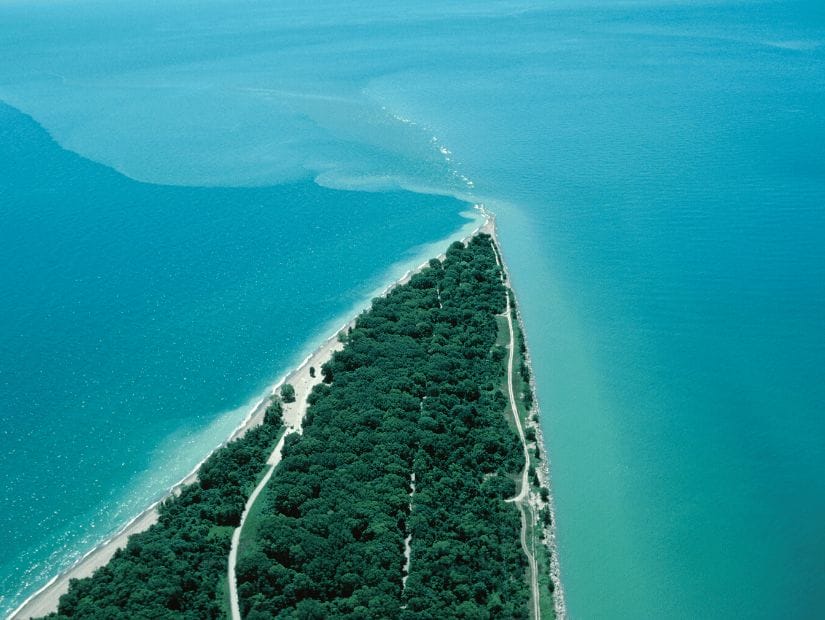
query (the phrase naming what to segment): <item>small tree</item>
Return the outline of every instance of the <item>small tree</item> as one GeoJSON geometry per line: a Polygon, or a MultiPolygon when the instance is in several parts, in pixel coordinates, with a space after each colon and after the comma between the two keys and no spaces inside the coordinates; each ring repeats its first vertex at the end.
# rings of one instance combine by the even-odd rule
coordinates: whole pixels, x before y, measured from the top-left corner
{"type": "Polygon", "coordinates": [[[523,401],[525,406],[528,410],[532,408],[533,402],[533,396],[532,391],[528,389],[523,394],[523,401]]]}
{"type": "Polygon", "coordinates": [[[495,346],[491,352],[491,359],[496,362],[500,362],[504,360],[506,356],[506,349],[501,346],[495,346]]]}
{"type": "Polygon", "coordinates": [[[316,371],[314,366],[310,366],[309,369],[309,373],[310,377],[315,378],[316,374],[316,371]]]}
{"type": "Polygon", "coordinates": [[[285,403],[290,403],[295,402],[295,391],[294,387],[290,384],[286,383],[281,388],[281,397],[285,403]]]}
{"type": "Polygon", "coordinates": [[[282,422],[282,415],[283,409],[281,399],[277,394],[273,394],[270,399],[270,403],[265,411],[264,422],[266,424],[280,425],[282,422]]]}
{"type": "Polygon", "coordinates": [[[323,376],[323,381],[328,384],[332,383],[334,376],[332,367],[328,361],[321,366],[321,373],[323,376]]]}

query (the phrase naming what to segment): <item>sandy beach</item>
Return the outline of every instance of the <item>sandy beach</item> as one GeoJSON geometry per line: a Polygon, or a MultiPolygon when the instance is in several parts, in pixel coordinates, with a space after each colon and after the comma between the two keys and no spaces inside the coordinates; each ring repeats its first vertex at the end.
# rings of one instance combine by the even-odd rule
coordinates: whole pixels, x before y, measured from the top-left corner
{"type": "MultiPolygon", "coordinates": [[[[68,591],[70,580],[89,577],[99,568],[107,563],[118,549],[125,547],[129,536],[146,530],[158,521],[157,507],[165,498],[178,493],[181,488],[196,481],[201,462],[191,473],[170,489],[168,494],[150,506],[111,538],[92,550],[68,570],[60,574],[29,598],[9,616],[9,620],[22,620],[45,615],[56,611],[60,597],[68,591]]],[[[291,383],[296,389],[296,401],[304,403],[311,387],[319,380],[309,376],[309,368],[314,367],[319,376],[321,366],[342,346],[337,337],[355,322],[355,316],[326,340],[298,366],[269,388],[244,420],[227,439],[224,444],[241,437],[249,430],[262,423],[271,396],[285,383],[291,383]]],[[[298,429],[303,407],[286,407],[284,411],[284,425],[298,429]]],[[[482,225],[475,229],[464,241],[481,232],[494,235],[494,224],[492,219],[480,206],[479,208],[485,219],[482,225]]],[[[396,286],[406,283],[414,273],[426,266],[425,262],[387,286],[381,294],[386,295],[396,286]]]]}
{"type": "MultiPolygon", "coordinates": [[[[161,500],[153,504],[110,539],[90,552],[71,568],[58,576],[28,599],[10,615],[9,619],[21,620],[44,615],[56,611],[60,596],[67,592],[70,580],[89,577],[99,568],[107,563],[118,549],[125,547],[129,536],[144,531],[157,522],[157,508],[161,500]]],[[[304,403],[310,387],[316,382],[309,377],[309,368],[314,367],[320,377],[320,367],[342,346],[337,335],[351,325],[352,321],[344,325],[331,336],[296,368],[278,382],[270,387],[251,412],[227,439],[225,444],[243,436],[246,432],[262,423],[270,397],[285,383],[292,383],[296,390],[296,399],[304,403]]],[[[196,481],[200,462],[197,468],[172,488],[164,498],[179,493],[181,488],[196,481]]],[[[296,427],[300,422],[293,417],[299,415],[297,407],[286,407],[284,413],[284,425],[296,427]]]]}

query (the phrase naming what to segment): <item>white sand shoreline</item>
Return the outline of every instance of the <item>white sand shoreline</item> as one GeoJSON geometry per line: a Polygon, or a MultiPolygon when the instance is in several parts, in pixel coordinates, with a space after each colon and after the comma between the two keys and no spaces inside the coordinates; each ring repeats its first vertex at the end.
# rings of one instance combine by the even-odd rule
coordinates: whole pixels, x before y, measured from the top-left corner
{"type": "MultiPolygon", "coordinates": [[[[167,498],[179,493],[181,488],[196,481],[199,469],[214,452],[233,440],[241,437],[249,430],[262,423],[269,399],[284,383],[289,383],[300,374],[301,370],[311,365],[320,371],[321,365],[329,359],[336,348],[338,335],[352,325],[360,313],[367,307],[375,296],[371,296],[368,302],[355,310],[351,319],[339,327],[297,366],[284,375],[281,379],[267,388],[243,420],[222,443],[209,452],[194,468],[190,473],[170,488],[162,498],[154,502],[113,535],[86,553],[74,564],[48,581],[45,585],[31,595],[8,616],[8,620],[22,620],[46,615],[57,611],[60,597],[68,591],[70,580],[89,577],[99,568],[107,564],[116,551],[126,546],[129,536],[145,531],[158,521],[157,507],[167,498]]],[[[492,219],[481,205],[476,205],[483,222],[460,240],[465,241],[480,232],[493,234],[492,219]]],[[[388,285],[376,296],[385,296],[396,286],[405,284],[412,275],[427,265],[427,260],[416,267],[408,270],[399,278],[388,285]]]]}

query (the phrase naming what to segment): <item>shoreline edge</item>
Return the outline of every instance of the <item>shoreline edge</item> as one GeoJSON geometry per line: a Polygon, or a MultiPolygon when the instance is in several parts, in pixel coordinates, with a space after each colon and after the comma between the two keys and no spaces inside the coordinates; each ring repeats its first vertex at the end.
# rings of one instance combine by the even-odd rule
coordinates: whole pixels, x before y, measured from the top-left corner
{"type": "MultiPolygon", "coordinates": [[[[207,453],[186,476],[169,488],[167,492],[130,520],[111,536],[85,553],[73,564],[53,577],[29,596],[7,616],[7,620],[27,620],[32,617],[40,617],[57,611],[60,597],[68,591],[69,583],[72,579],[80,579],[91,576],[97,569],[107,564],[116,551],[125,547],[130,536],[147,530],[157,522],[159,505],[169,497],[178,494],[183,487],[196,481],[198,472],[203,464],[213,453],[261,423],[270,399],[284,383],[288,383],[308,365],[319,368],[332,354],[336,347],[338,335],[352,325],[363,310],[369,306],[374,298],[385,296],[397,286],[405,284],[415,273],[427,265],[427,260],[416,267],[409,269],[399,278],[390,282],[377,295],[373,295],[359,308],[355,309],[353,316],[338,328],[296,366],[292,368],[275,383],[271,384],[255,402],[245,417],[226,439],[207,453]]],[[[494,235],[491,215],[479,204],[474,204],[480,222],[471,232],[460,237],[453,236],[465,229],[460,229],[445,239],[447,243],[457,240],[464,242],[482,231],[494,235]]]]}
{"type": "MultiPolygon", "coordinates": [[[[60,597],[68,591],[70,581],[91,576],[97,569],[105,565],[118,550],[125,547],[130,536],[145,531],[158,521],[158,506],[169,497],[179,494],[183,487],[195,482],[201,466],[213,453],[262,423],[270,399],[284,383],[288,383],[309,365],[319,367],[328,360],[337,348],[338,336],[353,324],[364,308],[356,309],[355,315],[338,328],[296,366],[267,388],[240,423],[224,441],[210,451],[187,475],[110,537],[87,552],[71,566],[53,577],[43,586],[28,597],[8,616],[6,620],[22,620],[37,616],[43,616],[57,611],[60,597]]],[[[549,457],[541,431],[540,425],[536,424],[537,436],[546,457],[540,474],[551,491],[549,502],[553,523],[548,527],[546,540],[551,552],[551,575],[555,588],[553,597],[557,618],[566,618],[566,610],[561,582],[556,539],[556,522],[549,468],[549,457]]],[[[501,247],[496,234],[494,216],[480,204],[475,204],[482,222],[468,234],[459,239],[463,242],[480,233],[490,234],[501,253],[501,247]]],[[[405,284],[413,275],[427,265],[427,260],[416,267],[408,270],[399,278],[388,284],[377,297],[385,296],[397,286],[405,284]]],[[[502,255],[502,265],[507,275],[508,289],[512,291],[509,272],[502,255]]],[[[522,318],[518,312],[517,319],[526,338],[522,318]]],[[[534,400],[534,412],[539,413],[538,401],[534,400]]],[[[535,394],[535,385],[531,373],[531,388],[535,394]]],[[[372,302],[373,296],[366,303],[366,308],[372,302]]],[[[529,355],[526,361],[530,364],[529,355]]]]}

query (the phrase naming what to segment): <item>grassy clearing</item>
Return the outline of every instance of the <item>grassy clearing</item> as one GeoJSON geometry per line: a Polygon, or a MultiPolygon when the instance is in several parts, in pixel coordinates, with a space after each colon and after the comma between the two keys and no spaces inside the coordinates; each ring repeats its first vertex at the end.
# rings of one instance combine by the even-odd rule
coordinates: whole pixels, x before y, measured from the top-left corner
{"type": "MultiPolygon", "coordinates": [[[[263,488],[246,516],[239,537],[237,558],[239,562],[245,556],[257,548],[257,534],[258,526],[263,515],[268,493],[269,484],[263,488]]],[[[222,602],[226,606],[227,614],[230,609],[228,579],[224,577],[219,586],[219,593],[223,592],[225,596],[222,602]]],[[[255,487],[257,486],[272,466],[267,464],[257,477],[255,483],[255,487]]],[[[273,451],[283,435],[286,429],[282,428],[272,446],[273,451]]],[[[225,617],[231,617],[230,613],[225,617]]]]}
{"type": "MultiPolygon", "coordinates": [[[[257,528],[262,516],[268,493],[268,486],[264,487],[247,515],[240,534],[238,549],[238,557],[239,559],[255,545],[255,541],[257,537],[257,528]]],[[[268,465],[266,469],[262,472],[262,476],[272,467],[268,465]]]]}
{"type": "MultiPolygon", "coordinates": [[[[238,549],[238,559],[242,558],[253,546],[257,537],[257,528],[263,514],[263,509],[266,504],[269,486],[267,485],[263,489],[247,515],[240,533],[238,549]]],[[[268,464],[260,473],[256,480],[255,486],[257,486],[272,466],[268,464]]],[[[286,430],[283,428],[276,438],[273,444],[272,449],[277,445],[286,430]]]]}
{"type": "MultiPolygon", "coordinates": [[[[496,320],[498,327],[498,332],[495,346],[508,347],[509,341],[509,331],[507,318],[503,316],[497,316],[496,320]]],[[[504,368],[506,371],[506,362],[504,368]]]]}
{"type": "Polygon", "coordinates": [[[229,590],[228,579],[227,575],[224,574],[219,580],[217,592],[221,615],[222,618],[231,618],[231,607],[229,590]]]}
{"type": "Polygon", "coordinates": [[[514,372],[513,385],[516,398],[516,406],[523,426],[525,425],[532,410],[525,403],[525,395],[531,393],[531,386],[529,381],[525,381],[521,373],[521,368],[526,362],[525,357],[518,344],[523,340],[523,334],[519,323],[514,315],[513,323],[514,335],[516,349],[514,359],[514,372]]]}

